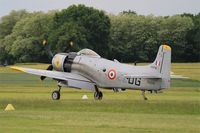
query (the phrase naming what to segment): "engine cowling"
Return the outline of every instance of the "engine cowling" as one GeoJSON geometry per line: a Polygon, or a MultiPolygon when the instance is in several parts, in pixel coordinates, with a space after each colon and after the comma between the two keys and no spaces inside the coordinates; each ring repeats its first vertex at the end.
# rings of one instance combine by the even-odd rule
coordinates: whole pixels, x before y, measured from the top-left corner
{"type": "Polygon", "coordinates": [[[71,72],[71,68],[73,61],[77,54],[73,52],[69,52],[71,53],[61,53],[57,54],[53,57],[52,62],[53,67],[56,71],[71,72]]]}

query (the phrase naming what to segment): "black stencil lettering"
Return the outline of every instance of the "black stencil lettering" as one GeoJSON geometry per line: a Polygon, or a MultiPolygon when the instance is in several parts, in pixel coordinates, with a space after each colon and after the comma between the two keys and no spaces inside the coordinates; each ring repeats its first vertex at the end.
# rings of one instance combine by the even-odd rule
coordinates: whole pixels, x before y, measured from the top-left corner
{"type": "Polygon", "coordinates": [[[130,84],[134,84],[134,78],[128,78],[128,83],[130,84]]]}
{"type": "Polygon", "coordinates": [[[141,82],[141,78],[136,78],[135,81],[135,85],[140,86],[141,82]]]}

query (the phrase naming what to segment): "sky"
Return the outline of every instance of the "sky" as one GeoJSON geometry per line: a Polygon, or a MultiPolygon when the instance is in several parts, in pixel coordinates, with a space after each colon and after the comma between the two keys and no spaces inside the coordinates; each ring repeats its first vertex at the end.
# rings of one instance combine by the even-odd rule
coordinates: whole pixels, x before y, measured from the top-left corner
{"type": "Polygon", "coordinates": [[[186,13],[184,12],[189,13],[196,14],[200,12],[200,0],[0,0],[0,17],[5,16],[3,15],[8,15],[10,11],[15,10],[25,9],[32,12],[33,11],[42,11],[46,12],[49,10],[59,9],[58,10],[64,9],[73,4],[83,4],[87,6],[91,6],[98,9],[106,11],[108,13],[117,14],[125,10],[131,10],[135,11],[139,14],[144,15],[148,15],[152,14],[156,16],[165,16],[186,13]]]}

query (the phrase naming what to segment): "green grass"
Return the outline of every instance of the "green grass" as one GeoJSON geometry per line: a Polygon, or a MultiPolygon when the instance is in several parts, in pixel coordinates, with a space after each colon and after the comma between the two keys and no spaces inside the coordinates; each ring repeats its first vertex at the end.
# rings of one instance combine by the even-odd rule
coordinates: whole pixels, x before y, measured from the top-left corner
{"type": "MultiPolygon", "coordinates": [[[[185,133],[200,133],[200,76],[199,72],[200,68],[200,63],[192,64],[173,64],[172,70],[175,74],[179,74],[190,77],[190,79],[172,79],[172,87],[163,91],[163,93],[153,94],[147,93],[148,101],[142,100],[141,93],[138,91],[128,91],[117,93],[107,90],[103,90],[104,94],[104,97],[102,101],[97,101],[93,100],[93,93],[85,90],[67,89],[62,88],[61,100],[57,101],[51,101],[51,93],[56,87],[56,82],[50,79],[48,79],[43,82],[40,81],[39,77],[14,71],[4,67],[0,67],[0,133],[25,133],[29,132],[40,133],[54,133],[52,132],[65,133],[67,132],[72,133],[92,133],[96,132],[101,133],[108,133],[112,132],[119,133],[150,133],[148,132],[157,133],[185,133]],[[8,103],[13,104],[16,109],[15,111],[7,112],[4,109],[8,103]],[[81,97],[85,94],[87,94],[89,98],[88,100],[81,100],[81,97]]],[[[18,64],[26,67],[41,68],[45,68],[47,64],[18,64]]]]}

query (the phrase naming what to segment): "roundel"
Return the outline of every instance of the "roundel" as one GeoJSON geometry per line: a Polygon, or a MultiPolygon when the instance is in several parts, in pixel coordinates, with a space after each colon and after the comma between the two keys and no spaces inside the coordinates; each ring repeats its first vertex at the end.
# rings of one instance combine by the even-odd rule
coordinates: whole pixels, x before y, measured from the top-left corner
{"type": "Polygon", "coordinates": [[[108,78],[111,80],[114,80],[116,77],[116,71],[114,69],[110,69],[112,70],[109,70],[108,74],[108,78]]]}

